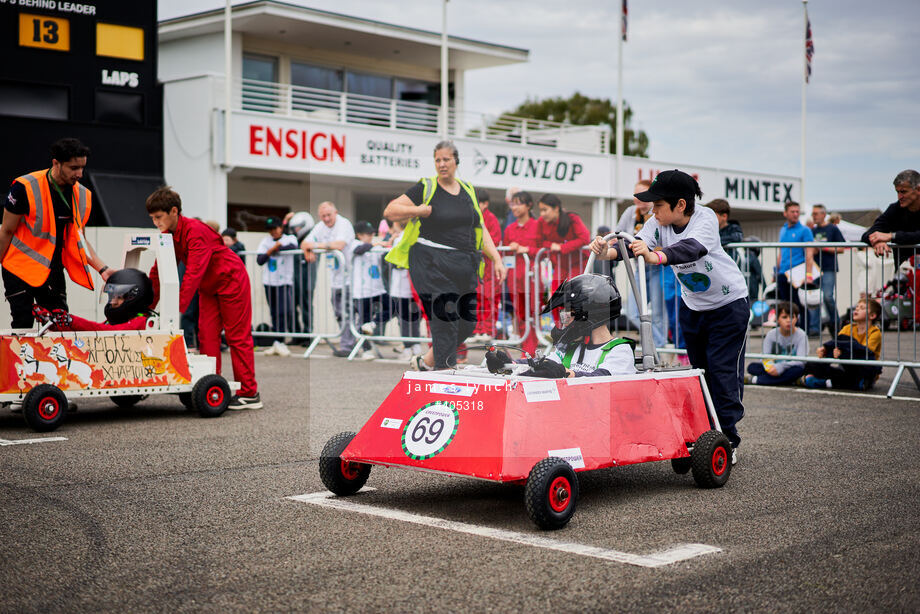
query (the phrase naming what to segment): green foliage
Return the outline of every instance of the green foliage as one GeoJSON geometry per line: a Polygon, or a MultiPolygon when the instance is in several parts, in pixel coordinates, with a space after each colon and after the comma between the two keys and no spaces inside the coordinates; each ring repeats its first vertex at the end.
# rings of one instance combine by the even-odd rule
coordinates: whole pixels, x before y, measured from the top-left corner
{"type": "MultiPolygon", "coordinates": [[[[524,118],[576,125],[594,125],[607,124],[611,127],[610,150],[611,154],[615,152],[616,116],[616,104],[609,99],[589,98],[577,92],[568,99],[559,97],[540,100],[529,99],[510,112],[504,113],[494,122],[487,127],[487,134],[491,137],[497,137],[505,133],[519,132],[519,121],[514,118],[524,118]]],[[[646,157],[649,142],[645,131],[636,131],[631,126],[632,110],[624,101],[624,155],[646,157]]],[[[479,130],[473,130],[470,136],[478,136],[479,130]]]]}

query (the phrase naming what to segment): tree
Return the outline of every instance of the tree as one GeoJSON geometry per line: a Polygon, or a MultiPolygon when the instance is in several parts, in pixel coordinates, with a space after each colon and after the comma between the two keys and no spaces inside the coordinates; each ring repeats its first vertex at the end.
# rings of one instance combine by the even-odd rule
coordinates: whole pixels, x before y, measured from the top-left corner
{"type": "MultiPolygon", "coordinates": [[[[518,121],[514,118],[524,118],[576,125],[597,125],[606,124],[611,127],[610,152],[615,154],[616,114],[616,105],[608,99],[589,98],[577,92],[567,100],[560,97],[541,100],[529,99],[512,111],[501,115],[498,119],[487,127],[489,136],[499,136],[503,133],[511,135],[520,130],[518,121]]],[[[645,131],[636,131],[631,127],[632,109],[624,102],[624,155],[646,157],[649,142],[645,131]]],[[[478,130],[472,132],[478,135],[478,130]]]]}

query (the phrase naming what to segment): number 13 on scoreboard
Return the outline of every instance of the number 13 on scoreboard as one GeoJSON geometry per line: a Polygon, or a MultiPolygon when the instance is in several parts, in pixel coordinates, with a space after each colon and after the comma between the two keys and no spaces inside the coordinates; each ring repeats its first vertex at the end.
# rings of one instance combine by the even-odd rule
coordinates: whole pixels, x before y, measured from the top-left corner
{"type": "Polygon", "coordinates": [[[21,13],[19,17],[19,45],[23,46],[66,51],[70,51],[69,23],[68,19],[21,13]]]}

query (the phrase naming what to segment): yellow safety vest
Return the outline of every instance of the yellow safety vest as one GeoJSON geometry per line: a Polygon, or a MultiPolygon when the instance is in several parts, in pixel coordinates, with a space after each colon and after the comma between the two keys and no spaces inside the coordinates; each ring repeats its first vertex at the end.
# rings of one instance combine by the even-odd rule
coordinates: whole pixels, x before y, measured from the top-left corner
{"type": "MultiPolygon", "coordinates": [[[[420,232],[420,218],[413,218],[408,222],[398,243],[385,255],[385,260],[399,268],[408,268],[408,257],[411,246],[416,243],[420,232]]],[[[482,252],[484,222],[473,185],[457,178],[458,182],[470,197],[479,220],[479,224],[475,231],[475,244],[477,252],[482,252]]],[[[423,205],[428,205],[432,199],[437,187],[437,177],[422,177],[423,191],[423,205]]],[[[478,274],[481,278],[484,272],[485,262],[480,262],[478,274]]]]}

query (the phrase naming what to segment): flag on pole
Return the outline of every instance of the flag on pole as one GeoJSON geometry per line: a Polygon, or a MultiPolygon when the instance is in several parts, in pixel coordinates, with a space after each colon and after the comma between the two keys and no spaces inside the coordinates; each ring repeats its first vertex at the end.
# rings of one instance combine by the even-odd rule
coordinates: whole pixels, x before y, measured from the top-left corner
{"type": "Polygon", "coordinates": [[[627,0],[622,0],[622,39],[625,43],[627,40],[628,13],[627,4],[627,0]]]}
{"type": "MultiPolygon", "coordinates": [[[[806,67],[805,79],[807,84],[810,81],[810,77],[812,73],[812,61],[814,53],[814,47],[810,22],[810,18],[808,18],[806,8],[806,30],[805,45],[806,67]]],[[[624,7],[625,5],[625,0],[624,1],[624,7]]]]}

